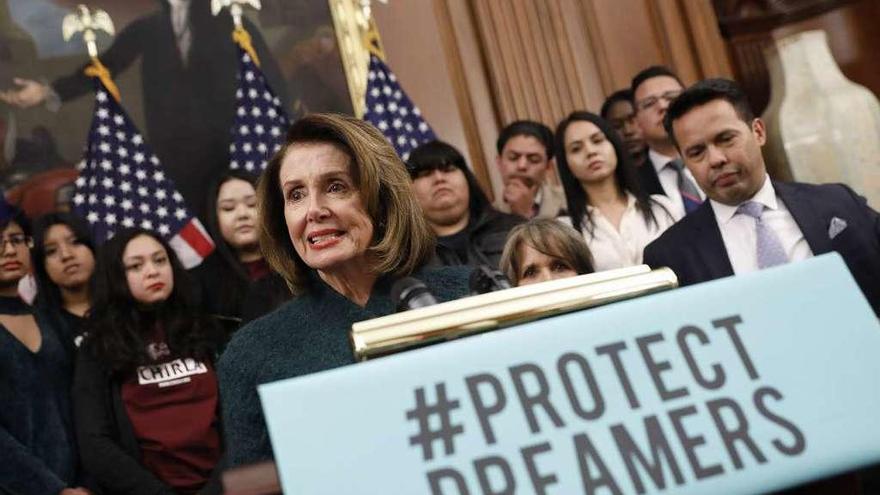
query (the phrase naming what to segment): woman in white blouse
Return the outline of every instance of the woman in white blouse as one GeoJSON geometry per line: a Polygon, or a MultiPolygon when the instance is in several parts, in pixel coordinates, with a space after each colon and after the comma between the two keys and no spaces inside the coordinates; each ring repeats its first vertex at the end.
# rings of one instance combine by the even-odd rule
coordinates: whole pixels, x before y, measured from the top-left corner
{"type": "Polygon", "coordinates": [[[582,234],[593,256],[595,271],[612,269],[641,264],[644,247],[677,221],[672,203],[663,195],[648,195],[642,192],[636,171],[619,137],[604,119],[590,112],[580,111],[572,113],[559,124],[555,135],[558,151],[557,164],[566,195],[571,225],[582,234]]]}

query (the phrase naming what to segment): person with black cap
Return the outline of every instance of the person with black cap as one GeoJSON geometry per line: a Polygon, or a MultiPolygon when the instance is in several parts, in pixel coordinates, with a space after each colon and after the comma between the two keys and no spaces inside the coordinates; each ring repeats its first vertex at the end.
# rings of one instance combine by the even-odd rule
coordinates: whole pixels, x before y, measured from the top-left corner
{"type": "Polygon", "coordinates": [[[469,170],[461,153],[451,145],[441,141],[430,141],[413,150],[407,163],[415,195],[424,212],[426,219],[437,236],[436,261],[443,265],[453,265],[488,266],[497,270],[509,230],[525,220],[519,216],[503,213],[493,208],[485,194],[480,188],[473,173],[469,170]]]}

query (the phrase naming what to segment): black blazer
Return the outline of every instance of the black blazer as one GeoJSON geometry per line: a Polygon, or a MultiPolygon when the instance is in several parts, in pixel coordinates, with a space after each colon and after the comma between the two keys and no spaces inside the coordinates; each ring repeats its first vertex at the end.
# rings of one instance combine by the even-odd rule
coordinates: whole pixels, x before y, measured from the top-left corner
{"type": "Polygon", "coordinates": [[[648,156],[637,168],[640,184],[644,192],[650,195],[655,194],[665,195],[665,192],[661,184],[656,169],[648,156]]]}
{"type": "MultiPolygon", "coordinates": [[[[866,204],[865,200],[845,185],[839,184],[816,185],[797,183],[774,182],[773,185],[777,195],[787,207],[803,234],[814,255],[835,251],[841,254],[854,278],[876,313],[880,316],[880,215],[866,204]],[[844,220],[848,226],[833,239],[829,239],[829,224],[834,217],[844,220]]],[[[734,275],[710,201],[705,201],[701,207],[671,227],[644,250],[644,262],[653,268],[664,266],[671,267],[678,277],[680,285],[684,286],[734,275]]]]}

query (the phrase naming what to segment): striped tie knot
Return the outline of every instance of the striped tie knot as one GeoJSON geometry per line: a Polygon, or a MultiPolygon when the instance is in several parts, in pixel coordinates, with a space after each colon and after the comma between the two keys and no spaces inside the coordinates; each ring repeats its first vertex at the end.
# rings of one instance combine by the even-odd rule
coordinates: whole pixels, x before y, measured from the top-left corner
{"type": "Polygon", "coordinates": [[[702,202],[699,190],[693,182],[684,172],[684,163],[679,159],[675,159],[668,162],[666,166],[674,170],[677,175],[677,186],[679,190],[686,213],[690,213],[698,209],[702,202]]]}
{"type": "Polygon", "coordinates": [[[684,169],[684,165],[682,161],[679,159],[676,159],[669,161],[666,166],[674,169],[677,173],[682,173],[684,169]]]}

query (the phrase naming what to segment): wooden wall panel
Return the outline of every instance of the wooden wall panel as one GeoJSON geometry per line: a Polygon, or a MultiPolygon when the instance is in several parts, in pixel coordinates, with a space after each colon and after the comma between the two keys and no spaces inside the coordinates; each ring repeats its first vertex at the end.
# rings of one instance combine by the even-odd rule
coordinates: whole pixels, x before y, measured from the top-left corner
{"type": "Polygon", "coordinates": [[[731,75],[730,67],[711,4],[674,0],[506,0],[475,0],[473,6],[475,21],[484,52],[500,119],[503,124],[519,118],[533,118],[551,125],[574,109],[597,109],[606,95],[627,85],[638,70],[653,64],[668,64],[688,82],[710,75],[731,75]]]}
{"type": "Polygon", "coordinates": [[[383,38],[389,63],[437,133],[464,151],[482,184],[497,194],[501,185],[494,162],[496,151],[494,145],[500,127],[514,120],[526,118],[538,120],[552,127],[572,110],[583,109],[597,111],[607,93],[628,86],[634,73],[652,64],[666,64],[681,74],[686,83],[705,76],[730,75],[730,65],[709,0],[391,0],[387,5],[374,2],[374,15],[383,38]]]}
{"type": "Polygon", "coordinates": [[[691,35],[692,46],[696,55],[695,60],[699,67],[699,72],[702,77],[732,77],[732,64],[727,56],[727,49],[724,41],[720,34],[717,20],[714,9],[711,3],[707,1],[686,1],[682,2],[683,6],[684,18],[688,25],[688,31],[691,35]]]}
{"type": "Polygon", "coordinates": [[[539,120],[551,126],[570,110],[587,106],[586,95],[574,58],[581,55],[582,48],[573,46],[564,17],[568,7],[564,0],[512,0],[501,2],[493,0],[476,0],[473,5],[476,26],[484,52],[491,85],[498,100],[497,111],[502,124],[525,118],[539,120]]]}
{"type": "Polygon", "coordinates": [[[448,65],[436,14],[428,2],[395,1],[386,6],[374,2],[373,14],[384,44],[388,64],[395,73],[403,88],[418,107],[439,138],[452,144],[461,150],[471,164],[475,161],[469,146],[458,104],[457,92],[452,73],[448,65]]]}
{"type": "Polygon", "coordinates": [[[592,41],[592,52],[602,71],[602,96],[629,85],[632,77],[639,69],[653,64],[669,62],[664,58],[663,41],[658,35],[651,17],[650,4],[652,0],[620,0],[615,2],[599,1],[588,1],[580,2],[582,9],[581,16],[592,41]]]}
{"type": "Polygon", "coordinates": [[[454,31],[450,28],[454,24],[452,12],[446,2],[434,1],[434,11],[439,22],[438,27],[443,46],[453,90],[457,103],[469,154],[471,158],[470,163],[483,189],[492,195],[492,182],[488,166],[488,162],[478,132],[479,124],[465,73],[464,55],[458,45],[454,31]]]}

